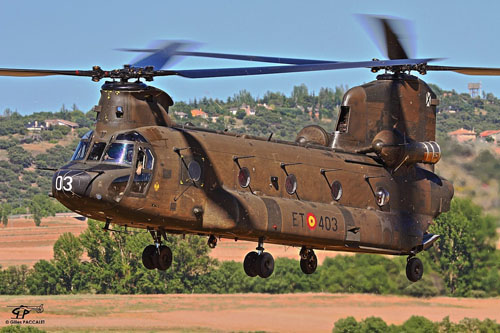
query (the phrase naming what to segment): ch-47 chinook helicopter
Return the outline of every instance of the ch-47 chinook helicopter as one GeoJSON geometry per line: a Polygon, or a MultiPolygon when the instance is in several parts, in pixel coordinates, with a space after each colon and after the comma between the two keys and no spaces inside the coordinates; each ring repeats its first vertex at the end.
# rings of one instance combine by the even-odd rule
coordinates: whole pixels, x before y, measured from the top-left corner
{"type": "Polygon", "coordinates": [[[500,75],[500,68],[476,68],[427,65],[432,59],[409,58],[392,24],[393,20],[385,18],[370,18],[383,29],[388,60],[345,62],[181,51],[173,44],[165,48],[145,50],[149,54],[135,65],[107,71],[96,66],[89,70],[56,70],[0,69],[2,76],[34,76],[63,75],[91,77],[93,81],[109,78],[101,88],[101,98],[94,109],[97,114],[95,130],[83,136],[70,162],[54,172],[52,183],[53,196],[71,210],[90,218],[105,221],[104,229],[109,230],[111,224],[147,229],[151,233],[154,244],[147,246],[142,253],[143,265],[149,269],[167,270],[172,262],[172,250],[161,243],[168,233],[207,235],[209,247],[215,247],[219,238],[254,241],[258,248],[245,256],[243,265],[247,275],[268,278],[274,271],[274,258],[264,250],[265,242],[300,247],[300,267],[305,274],[313,273],[317,266],[316,249],[399,255],[408,255],[406,271],[409,280],[418,281],[423,275],[423,264],[415,255],[431,246],[440,237],[426,232],[434,217],[449,210],[454,188],[451,183],[435,174],[433,166],[440,158],[440,148],[435,141],[437,97],[427,84],[409,73],[413,70],[423,75],[428,71],[451,71],[472,75],[500,75]],[[351,89],[344,95],[334,133],[329,133],[318,125],[305,126],[292,142],[212,130],[174,123],[167,112],[174,103],[168,93],[140,81],[152,81],[154,77],[175,75],[190,78],[202,78],[360,68],[386,71],[374,81],[351,89]],[[173,56],[180,55],[279,63],[273,66],[190,70],[161,70],[164,63],[173,56]]]}

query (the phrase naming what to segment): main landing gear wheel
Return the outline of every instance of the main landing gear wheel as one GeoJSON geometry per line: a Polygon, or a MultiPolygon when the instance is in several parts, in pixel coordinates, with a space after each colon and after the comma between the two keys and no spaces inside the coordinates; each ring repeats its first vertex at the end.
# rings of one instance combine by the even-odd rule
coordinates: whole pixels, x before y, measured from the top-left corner
{"type": "Polygon", "coordinates": [[[315,272],[317,267],[317,258],[313,250],[309,249],[303,248],[300,253],[301,258],[300,261],[300,266],[303,273],[307,274],[311,274],[315,272]]]}
{"type": "Polygon", "coordinates": [[[153,260],[153,258],[157,253],[156,248],[157,247],[153,245],[149,245],[143,250],[142,257],[142,262],[145,267],[146,268],[151,270],[156,268],[156,266],[153,260]]]}
{"type": "Polygon", "coordinates": [[[154,240],[155,245],[148,245],[143,251],[142,256],[142,260],[144,267],[151,270],[156,269],[164,271],[170,267],[172,263],[172,258],[173,258],[171,249],[167,246],[161,244],[162,234],[164,239],[166,239],[166,232],[159,230],[160,231],[149,230],[154,240]]]}
{"type": "Polygon", "coordinates": [[[245,257],[244,262],[243,264],[245,273],[250,277],[254,277],[258,275],[257,265],[256,264],[258,260],[259,255],[257,252],[253,251],[248,253],[245,257]]]}
{"type": "Polygon", "coordinates": [[[256,262],[258,269],[258,275],[262,278],[267,278],[272,275],[272,274],[274,270],[274,259],[273,257],[270,253],[264,252],[258,257],[257,264],[256,262]]]}
{"type": "Polygon", "coordinates": [[[423,265],[421,260],[415,257],[409,257],[407,261],[406,269],[406,273],[407,277],[411,282],[415,282],[419,281],[422,277],[423,273],[423,265]]]}
{"type": "Polygon", "coordinates": [[[155,256],[157,257],[157,269],[162,271],[166,270],[171,266],[173,257],[171,249],[167,246],[162,245],[159,249],[159,255],[155,256]]]}
{"type": "Polygon", "coordinates": [[[274,260],[273,256],[269,253],[263,252],[263,240],[262,236],[259,240],[259,244],[257,248],[258,252],[254,251],[248,253],[245,257],[243,264],[245,273],[250,277],[254,277],[258,275],[263,278],[267,278],[273,274],[274,268],[274,260]]]}

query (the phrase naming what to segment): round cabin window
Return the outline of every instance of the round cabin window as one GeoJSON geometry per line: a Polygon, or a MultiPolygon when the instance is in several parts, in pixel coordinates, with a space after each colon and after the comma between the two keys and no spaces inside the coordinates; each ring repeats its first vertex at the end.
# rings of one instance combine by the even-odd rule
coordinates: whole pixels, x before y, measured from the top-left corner
{"type": "Polygon", "coordinates": [[[196,161],[191,161],[188,166],[188,170],[189,176],[192,180],[196,182],[200,180],[201,178],[201,168],[200,164],[196,161]]]}
{"type": "Polygon", "coordinates": [[[294,174],[290,174],[286,177],[285,184],[285,188],[288,194],[291,195],[295,194],[297,189],[297,180],[295,175],[294,174]]]}
{"type": "Polygon", "coordinates": [[[376,196],[377,204],[381,207],[385,205],[389,202],[389,197],[390,199],[389,193],[387,190],[381,187],[378,187],[376,191],[376,196]]]}
{"type": "Polygon", "coordinates": [[[247,167],[242,167],[239,172],[238,176],[238,180],[239,184],[242,188],[245,188],[249,186],[250,182],[250,172],[247,167]]]}
{"type": "Polygon", "coordinates": [[[343,191],[341,183],[338,181],[336,180],[332,183],[331,188],[331,193],[334,200],[337,201],[342,197],[343,191]]]}

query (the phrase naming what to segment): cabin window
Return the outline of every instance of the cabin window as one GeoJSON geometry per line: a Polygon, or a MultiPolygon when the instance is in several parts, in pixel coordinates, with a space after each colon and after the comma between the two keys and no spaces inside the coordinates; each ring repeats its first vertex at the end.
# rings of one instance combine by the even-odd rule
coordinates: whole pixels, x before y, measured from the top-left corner
{"type": "Polygon", "coordinates": [[[123,108],[121,106],[117,106],[116,109],[116,118],[123,118],[124,112],[123,113],[123,108]]]}
{"type": "Polygon", "coordinates": [[[350,114],[350,107],[348,106],[341,106],[336,131],[340,132],[341,133],[347,133],[348,131],[349,120],[350,114]]]}
{"type": "Polygon", "coordinates": [[[376,198],[377,204],[381,207],[385,205],[389,202],[389,192],[385,189],[381,187],[378,187],[375,193],[376,194],[376,198]]]}
{"type": "Polygon", "coordinates": [[[336,201],[340,200],[341,196],[342,198],[343,191],[341,183],[337,180],[336,180],[332,183],[331,188],[331,192],[332,198],[336,201]]]}
{"type": "Polygon", "coordinates": [[[297,189],[297,180],[295,175],[294,174],[290,174],[286,177],[285,182],[285,188],[288,194],[291,195],[295,194],[297,189]]]}
{"type": "Polygon", "coordinates": [[[247,167],[242,167],[239,172],[238,176],[238,180],[239,184],[242,188],[247,188],[250,184],[250,172],[247,167]]]}
{"type": "Polygon", "coordinates": [[[202,172],[200,164],[196,161],[194,160],[190,162],[188,166],[188,172],[190,179],[194,181],[194,182],[198,182],[201,178],[201,174],[202,172]]]}

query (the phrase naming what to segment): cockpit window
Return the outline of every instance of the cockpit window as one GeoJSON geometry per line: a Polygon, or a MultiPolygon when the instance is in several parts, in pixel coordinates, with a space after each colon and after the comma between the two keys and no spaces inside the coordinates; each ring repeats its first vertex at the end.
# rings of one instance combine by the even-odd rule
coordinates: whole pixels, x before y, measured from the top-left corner
{"type": "Polygon", "coordinates": [[[91,130],[87,132],[82,136],[81,140],[89,140],[91,137],[93,133],[93,130],[91,130]]]}
{"type": "Polygon", "coordinates": [[[89,155],[88,160],[93,161],[99,161],[105,148],[106,147],[106,143],[102,142],[95,142],[92,147],[89,155]]]}
{"type": "Polygon", "coordinates": [[[76,149],[71,159],[73,161],[78,160],[82,160],[84,159],[90,145],[90,139],[92,135],[93,131],[88,132],[82,136],[81,140],[76,149]]]}
{"type": "Polygon", "coordinates": [[[108,148],[104,154],[103,162],[114,163],[124,164],[128,165],[132,165],[132,161],[134,152],[134,144],[128,143],[112,143],[108,148]]]}
{"type": "Polygon", "coordinates": [[[133,141],[138,142],[147,142],[147,140],[140,134],[136,132],[129,132],[127,133],[119,134],[116,139],[117,140],[133,141]]]}
{"type": "Polygon", "coordinates": [[[79,160],[83,160],[87,152],[88,148],[90,144],[88,141],[81,141],[78,145],[71,159],[72,161],[79,160]]]}
{"type": "Polygon", "coordinates": [[[147,160],[146,163],[146,169],[153,169],[153,166],[154,158],[149,149],[146,149],[147,160]]]}

